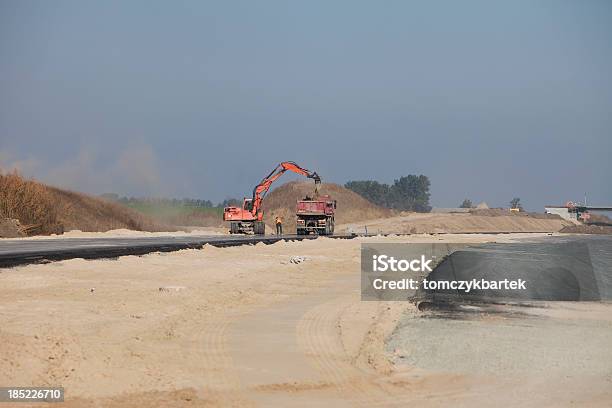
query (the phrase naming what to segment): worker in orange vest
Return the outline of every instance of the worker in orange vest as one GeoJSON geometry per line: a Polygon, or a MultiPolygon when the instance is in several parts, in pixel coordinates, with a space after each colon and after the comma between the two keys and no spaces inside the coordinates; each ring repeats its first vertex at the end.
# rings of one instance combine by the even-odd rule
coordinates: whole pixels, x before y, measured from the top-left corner
{"type": "Polygon", "coordinates": [[[282,219],[279,215],[275,218],[276,230],[277,235],[281,235],[283,234],[282,225],[282,219]]]}

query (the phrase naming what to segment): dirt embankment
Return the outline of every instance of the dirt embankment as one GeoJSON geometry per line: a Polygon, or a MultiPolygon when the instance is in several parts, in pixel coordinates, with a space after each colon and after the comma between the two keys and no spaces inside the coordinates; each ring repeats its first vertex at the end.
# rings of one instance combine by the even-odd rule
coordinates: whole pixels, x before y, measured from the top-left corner
{"type": "Polygon", "coordinates": [[[591,214],[587,224],[581,224],[569,226],[564,228],[561,232],[569,233],[588,234],[612,234],[612,220],[607,216],[600,214],[591,214]]]}
{"type": "Polygon", "coordinates": [[[502,215],[488,214],[484,215],[468,214],[423,214],[413,213],[385,219],[361,222],[356,222],[338,226],[338,230],[358,233],[364,231],[367,226],[368,233],[395,234],[448,233],[480,233],[541,232],[559,232],[565,228],[575,224],[556,216],[547,216],[543,214],[532,215],[512,215],[508,213],[502,215]]]}
{"type": "Polygon", "coordinates": [[[511,211],[507,209],[498,208],[486,209],[472,209],[468,212],[473,216],[492,217],[506,216],[515,217],[525,217],[535,219],[561,219],[560,216],[555,214],[539,213],[523,211],[517,212],[511,211]]]}
{"type": "Polygon", "coordinates": [[[168,230],[167,226],[160,224],[145,216],[120,204],[79,193],[48,186],[32,180],[26,180],[16,173],[0,174],[0,218],[17,219],[29,235],[60,233],[70,230],[93,231],[106,231],[116,229],[126,229],[142,231],[159,231],[168,230]]]}
{"type": "MultiPolygon", "coordinates": [[[[388,217],[392,215],[392,211],[375,205],[353,192],[337,184],[331,183],[322,183],[319,194],[330,195],[332,199],[337,201],[337,211],[335,219],[336,224],[342,224],[388,217]]],[[[285,232],[290,233],[295,232],[296,219],[295,214],[296,202],[308,195],[312,196],[314,191],[314,182],[290,182],[282,185],[271,192],[265,199],[263,204],[265,216],[264,221],[269,225],[273,225],[273,220],[277,215],[283,218],[285,232]]]]}
{"type": "Polygon", "coordinates": [[[588,234],[612,234],[612,226],[604,225],[570,225],[572,226],[567,226],[563,228],[560,232],[565,233],[588,234]]]}
{"type": "Polygon", "coordinates": [[[136,211],[116,203],[83,194],[50,187],[51,194],[58,206],[58,217],[65,230],[77,229],[83,231],[100,232],[117,229],[127,229],[141,231],[166,231],[170,227],[160,224],[136,211]]]}

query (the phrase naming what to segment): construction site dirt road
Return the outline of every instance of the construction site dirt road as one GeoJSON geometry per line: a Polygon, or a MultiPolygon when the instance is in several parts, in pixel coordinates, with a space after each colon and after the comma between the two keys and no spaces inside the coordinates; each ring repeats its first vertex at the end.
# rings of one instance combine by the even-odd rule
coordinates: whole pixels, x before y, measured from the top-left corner
{"type": "MultiPolygon", "coordinates": [[[[62,385],[66,391],[66,407],[91,405],[124,407],[157,406],[358,406],[435,406],[452,401],[455,406],[489,406],[540,384],[539,394],[560,402],[571,393],[573,400],[603,407],[610,397],[608,380],[597,371],[587,372],[556,390],[554,379],[537,382],[542,373],[507,378],[504,372],[483,375],[397,364],[403,351],[389,350],[385,343],[401,319],[419,312],[408,302],[361,302],[359,288],[360,243],[377,241],[394,242],[506,242],[535,236],[531,234],[513,234],[501,236],[470,235],[358,238],[351,240],[320,239],[224,248],[206,246],[202,249],[122,257],[117,260],[71,260],[2,270],[0,308],[2,353],[0,363],[0,384],[62,385]]],[[[584,305],[587,320],[601,319],[609,331],[609,304],[584,305]]],[[[453,334],[449,332],[426,335],[420,340],[427,344],[442,341],[437,336],[453,334]]],[[[546,313],[566,314],[565,309],[551,308],[546,313]]],[[[588,349],[605,354],[605,347],[588,349]]],[[[500,349],[510,358],[514,350],[500,349]]],[[[558,336],[558,329],[542,335],[558,336]]],[[[507,342],[520,344],[519,337],[507,342]]],[[[471,343],[478,348],[478,337],[471,343]]]]}

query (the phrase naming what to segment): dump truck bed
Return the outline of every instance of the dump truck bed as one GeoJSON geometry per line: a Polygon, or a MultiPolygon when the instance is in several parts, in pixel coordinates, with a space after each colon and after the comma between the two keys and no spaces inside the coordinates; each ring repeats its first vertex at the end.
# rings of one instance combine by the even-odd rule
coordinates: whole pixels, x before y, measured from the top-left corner
{"type": "Polygon", "coordinates": [[[296,214],[311,215],[318,215],[323,214],[330,215],[334,214],[334,202],[330,200],[303,200],[297,202],[296,214]]]}

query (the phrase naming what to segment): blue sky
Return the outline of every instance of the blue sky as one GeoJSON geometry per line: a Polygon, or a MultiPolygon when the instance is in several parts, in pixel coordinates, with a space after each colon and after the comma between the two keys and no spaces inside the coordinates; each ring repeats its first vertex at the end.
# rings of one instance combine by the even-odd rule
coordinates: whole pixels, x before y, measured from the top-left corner
{"type": "Polygon", "coordinates": [[[506,206],[511,198],[518,195],[529,209],[541,210],[543,205],[581,199],[586,191],[591,203],[612,204],[611,170],[612,125],[612,3],[607,1],[429,1],[307,1],[158,2],[152,1],[0,1],[0,167],[17,167],[26,175],[61,186],[92,193],[114,192],[130,195],[158,195],[221,200],[230,196],[242,197],[281,160],[292,160],[321,174],[324,181],[341,182],[367,178],[389,183],[403,174],[426,174],[432,181],[432,205],[456,206],[465,198],[506,206]]]}

